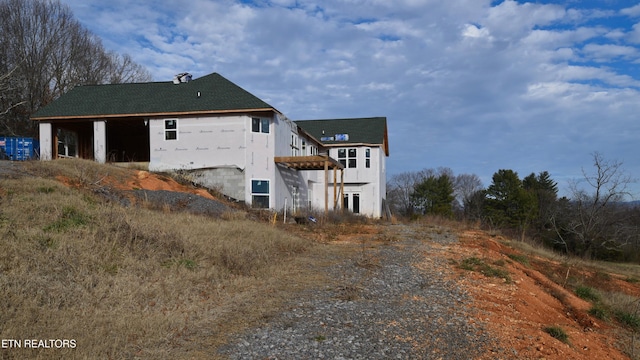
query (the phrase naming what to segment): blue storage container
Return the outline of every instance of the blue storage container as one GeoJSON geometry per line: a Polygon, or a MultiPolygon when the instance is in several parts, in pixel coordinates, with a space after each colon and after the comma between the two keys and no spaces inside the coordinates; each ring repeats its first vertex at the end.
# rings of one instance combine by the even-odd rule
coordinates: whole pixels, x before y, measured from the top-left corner
{"type": "Polygon", "coordinates": [[[23,137],[0,137],[0,159],[22,161],[37,158],[37,154],[39,150],[39,142],[33,138],[23,137]]]}

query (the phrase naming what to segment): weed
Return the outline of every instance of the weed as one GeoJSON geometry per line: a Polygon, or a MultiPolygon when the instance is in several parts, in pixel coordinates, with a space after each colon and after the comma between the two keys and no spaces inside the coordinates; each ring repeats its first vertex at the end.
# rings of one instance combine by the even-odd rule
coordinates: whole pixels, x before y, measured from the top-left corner
{"type": "Polygon", "coordinates": [[[49,236],[44,236],[39,238],[38,239],[38,244],[44,249],[53,249],[57,247],[58,245],[58,241],[49,236]]]}
{"type": "Polygon", "coordinates": [[[37,188],[37,191],[40,193],[46,194],[53,193],[55,189],[53,187],[49,186],[42,186],[37,188]]]}
{"type": "Polygon", "coordinates": [[[588,312],[589,314],[599,319],[604,321],[608,320],[609,316],[609,311],[607,308],[600,304],[595,304],[588,312]]]}
{"type": "Polygon", "coordinates": [[[561,341],[565,343],[568,343],[568,335],[561,327],[557,326],[552,326],[544,328],[544,331],[554,338],[561,341]]]}
{"type": "MultiPolygon", "coordinates": [[[[479,272],[488,277],[495,277],[504,279],[507,282],[511,282],[510,274],[506,270],[493,267],[485,262],[484,260],[474,257],[464,259],[460,265],[460,268],[466,270],[479,272]]],[[[494,265],[499,266],[504,266],[504,261],[497,260],[499,261],[494,262],[494,265]]]]}
{"type": "Polygon", "coordinates": [[[595,289],[587,286],[578,286],[575,290],[576,295],[581,298],[588,301],[595,302],[599,301],[600,300],[600,296],[595,289]]]}
{"type": "Polygon", "coordinates": [[[638,283],[640,280],[634,277],[629,277],[625,279],[626,282],[633,283],[638,283]]]}
{"type": "Polygon", "coordinates": [[[354,301],[360,298],[360,294],[362,289],[358,286],[349,284],[351,285],[340,286],[337,290],[338,294],[337,298],[340,300],[347,301],[354,301]]]}
{"type": "Polygon", "coordinates": [[[62,211],[62,214],[58,220],[44,228],[44,231],[55,231],[59,232],[64,231],[70,228],[85,225],[89,222],[89,217],[76,208],[72,206],[65,206],[62,211]]]}
{"type": "Polygon", "coordinates": [[[177,268],[182,267],[183,267],[189,270],[193,270],[197,268],[197,264],[194,260],[186,259],[176,259],[172,260],[163,262],[163,266],[168,268],[174,266],[177,268]]]}
{"type": "Polygon", "coordinates": [[[636,331],[640,330],[640,318],[636,315],[623,310],[615,310],[614,313],[615,318],[621,323],[627,326],[633,330],[636,331]]]}
{"type": "Polygon", "coordinates": [[[602,271],[596,271],[594,278],[600,281],[609,281],[612,279],[610,274],[606,272],[602,271]]]}
{"type": "Polygon", "coordinates": [[[314,336],[314,340],[318,342],[321,342],[326,340],[326,337],[323,335],[317,335],[315,338],[314,336]]]}
{"type": "Polygon", "coordinates": [[[525,255],[513,254],[508,254],[508,257],[513,260],[524,265],[528,266],[530,265],[529,260],[525,255]]]}
{"type": "Polygon", "coordinates": [[[117,264],[110,264],[106,265],[103,265],[102,268],[104,271],[106,273],[110,275],[116,275],[118,272],[119,268],[117,264]]]}
{"type": "Polygon", "coordinates": [[[460,265],[460,268],[470,271],[474,271],[476,267],[484,263],[483,262],[483,261],[475,257],[470,257],[472,258],[468,258],[464,259],[460,265]]]}

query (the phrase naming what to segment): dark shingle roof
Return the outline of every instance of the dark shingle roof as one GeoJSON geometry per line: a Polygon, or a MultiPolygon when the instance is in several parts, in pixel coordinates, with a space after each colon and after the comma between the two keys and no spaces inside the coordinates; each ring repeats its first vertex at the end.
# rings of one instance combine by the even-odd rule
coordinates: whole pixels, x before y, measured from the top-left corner
{"type": "Polygon", "coordinates": [[[135,116],[147,116],[173,114],[198,114],[216,112],[224,112],[250,110],[277,110],[265,102],[218,74],[213,73],[186,83],[175,84],[171,82],[134,83],[85,86],[78,86],[32,115],[32,120],[135,116]]]}
{"type": "Polygon", "coordinates": [[[303,120],[295,121],[296,124],[315,138],[328,145],[365,144],[382,145],[388,157],[389,154],[386,117],[372,117],[370,118],[327,119],[315,120],[303,120]],[[340,141],[336,141],[336,135],[348,135],[348,140],[340,141]]]}

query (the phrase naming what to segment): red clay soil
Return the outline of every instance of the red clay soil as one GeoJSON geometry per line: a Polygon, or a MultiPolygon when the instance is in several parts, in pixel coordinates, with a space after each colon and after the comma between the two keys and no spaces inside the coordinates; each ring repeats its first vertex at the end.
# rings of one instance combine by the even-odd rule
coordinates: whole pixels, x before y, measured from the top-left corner
{"type": "MultiPolygon", "coordinates": [[[[507,255],[515,251],[502,245],[483,231],[463,231],[460,236],[461,246],[449,250],[452,258],[458,261],[474,257],[490,263],[501,260],[511,277],[509,282],[501,278],[488,278],[478,272],[459,269],[457,281],[474,299],[473,306],[477,311],[475,321],[485,323],[492,336],[499,340],[499,346],[493,352],[486,355],[486,359],[619,359],[630,359],[620,351],[620,341],[617,337],[620,330],[611,325],[594,318],[587,313],[591,305],[549,279],[531,266],[526,266],[510,259],[507,255]],[[568,342],[564,343],[552,337],[543,330],[548,327],[560,327],[568,336],[568,342]]],[[[622,286],[631,287],[628,282],[612,279],[620,283],[618,289],[622,291],[622,286]]],[[[637,287],[630,292],[637,292],[637,287]]]]}
{"type": "Polygon", "coordinates": [[[211,199],[216,199],[205,189],[186,186],[181,184],[169,177],[152,174],[146,171],[137,171],[134,178],[129,179],[125,184],[115,185],[122,189],[131,189],[162,190],[186,192],[196,194],[211,199]]]}
{"type": "MultiPolygon", "coordinates": [[[[205,189],[183,185],[172,178],[167,176],[157,174],[153,174],[147,171],[135,170],[129,178],[123,181],[119,181],[113,178],[106,178],[101,180],[101,182],[119,190],[132,190],[136,189],[153,190],[163,190],[189,193],[199,195],[209,199],[218,200],[205,189]]],[[[69,186],[73,186],[72,181],[63,176],[56,176],[57,180],[69,186]]]]}

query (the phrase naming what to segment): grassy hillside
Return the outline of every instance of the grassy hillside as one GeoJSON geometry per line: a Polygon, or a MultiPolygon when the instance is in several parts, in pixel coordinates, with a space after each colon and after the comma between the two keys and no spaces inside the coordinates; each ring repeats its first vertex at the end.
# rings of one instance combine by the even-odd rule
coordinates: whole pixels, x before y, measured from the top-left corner
{"type": "Polygon", "coordinates": [[[0,339],[74,339],[74,349],[24,349],[2,350],[2,358],[135,358],[187,358],[213,355],[198,352],[224,342],[227,333],[243,328],[269,314],[287,292],[296,291],[292,286],[317,281],[308,265],[320,249],[311,242],[281,231],[267,223],[249,221],[238,215],[228,216],[229,220],[137,207],[122,207],[119,203],[106,201],[99,193],[116,191],[107,184],[131,176],[131,170],[79,160],[24,164],[27,173],[0,179],[0,289],[0,339]]]}

